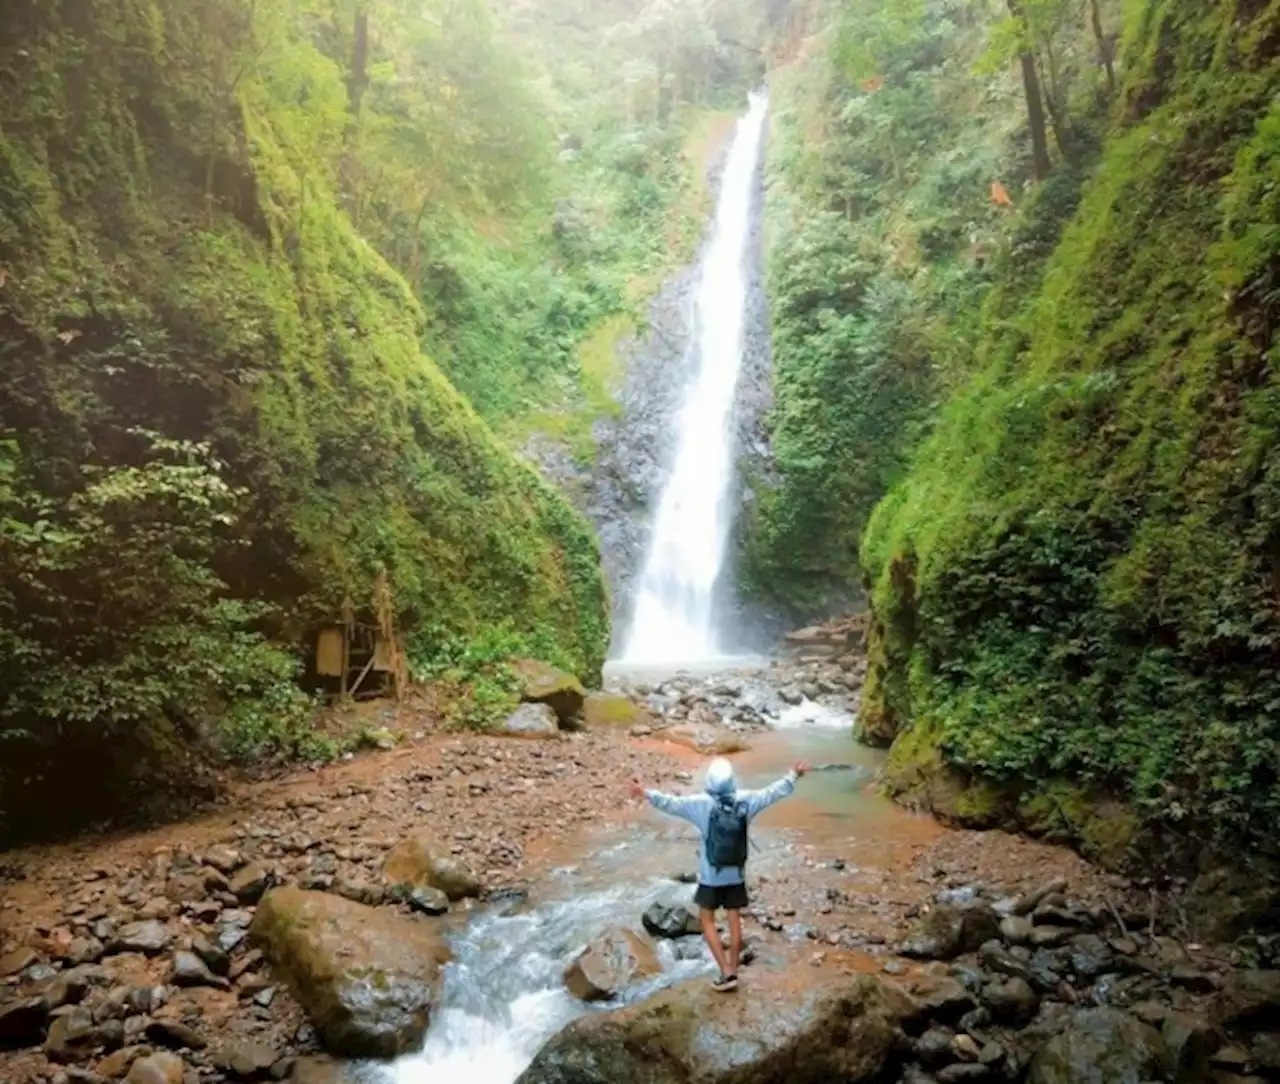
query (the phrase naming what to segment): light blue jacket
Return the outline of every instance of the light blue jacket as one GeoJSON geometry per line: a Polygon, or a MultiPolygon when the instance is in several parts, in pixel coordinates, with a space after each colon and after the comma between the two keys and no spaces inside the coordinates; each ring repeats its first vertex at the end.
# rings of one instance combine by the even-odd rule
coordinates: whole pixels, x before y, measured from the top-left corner
{"type": "MultiPolygon", "coordinates": [[[[715,886],[739,885],[745,882],[742,868],[715,869],[707,859],[706,840],[711,812],[718,800],[708,793],[680,796],[647,789],[645,793],[650,804],[660,811],[690,822],[699,831],[699,882],[704,885],[715,886]]],[[[790,772],[771,785],[758,791],[737,791],[734,798],[744,807],[749,821],[766,808],[793,793],[798,778],[794,772],[790,772]]]]}

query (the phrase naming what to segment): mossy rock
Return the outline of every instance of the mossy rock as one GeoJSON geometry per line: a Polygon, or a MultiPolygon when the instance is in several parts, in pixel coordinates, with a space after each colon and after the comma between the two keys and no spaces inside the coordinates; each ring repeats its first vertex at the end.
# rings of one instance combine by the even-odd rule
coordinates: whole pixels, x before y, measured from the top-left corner
{"type": "Polygon", "coordinates": [[[1017,788],[972,777],[945,763],[935,741],[936,733],[926,725],[905,730],[893,743],[883,777],[888,793],[902,804],[928,811],[944,822],[979,830],[1013,826],[1017,788]]]}
{"type": "Polygon", "coordinates": [[[561,725],[573,723],[582,711],[587,696],[586,691],[577,677],[537,660],[521,659],[514,662],[513,667],[521,683],[520,695],[523,702],[546,704],[554,710],[561,725]]]}
{"type": "Polygon", "coordinates": [[[258,907],[249,933],[290,987],[330,1053],[346,1057],[390,1058],[416,1048],[427,1030],[442,970],[451,954],[433,925],[360,904],[336,895],[287,887],[269,891],[258,907]]]}
{"type": "Polygon", "coordinates": [[[403,840],[392,849],[385,858],[382,871],[385,882],[392,887],[406,885],[411,888],[432,887],[444,892],[452,900],[479,896],[481,889],[480,881],[465,864],[427,832],[417,832],[403,840]]]}
{"type": "Polygon", "coordinates": [[[627,697],[608,693],[592,693],[586,697],[583,708],[583,717],[588,728],[610,728],[629,727],[648,723],[650,718],[649,713],[646,708],[627,697]]]}
{"type": "Polygon", "coordinates": [[[1018,803],[1017,814],[1020,826],[1028,833],[1050,841],[1076,847],[1086,857],[1109,869],[1123,869],[1128,864],[1132,845],[1140,827],[1141,821],[1128,807],[1113,798],[1058,779],[1025,794],[1018,803]]]}
{"type": "Polygon", "coordinates": [[[517,1084],[687,1084],[813,1084],[837,1080],[851,1084],[878,1079],[892,1056],[900,1021],[912,1011],[908,999],[882,980],[827,971],[768,969],[752,974],[750,997],[718,995],[704,979],[683,983],[632,1006],[579,1018],[544,1045],[517,1084]]]}

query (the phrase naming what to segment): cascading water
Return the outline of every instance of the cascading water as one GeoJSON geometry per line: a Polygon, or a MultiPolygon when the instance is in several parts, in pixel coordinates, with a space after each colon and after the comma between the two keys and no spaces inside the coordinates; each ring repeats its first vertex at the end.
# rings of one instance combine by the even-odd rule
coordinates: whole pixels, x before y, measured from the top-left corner
{"type": "Polygon", "coordinates": [[[747,244],[751,228],[753,195],[768,103],[763,93],[751,95],[749,111],[739,122],[724,171],[712,235],[700,272],[694,308],[696,375],[688,387],[678,419],[675,459],[654,519],[646,562],[639,582],[633,622],[622,657],[629,663],[667,663],[705,660],[719,656],[712,597],[723,563],[732,520],[731,489],[734,468],[732,421],[734,402],[742,360],[747,288],[747,244]]]}

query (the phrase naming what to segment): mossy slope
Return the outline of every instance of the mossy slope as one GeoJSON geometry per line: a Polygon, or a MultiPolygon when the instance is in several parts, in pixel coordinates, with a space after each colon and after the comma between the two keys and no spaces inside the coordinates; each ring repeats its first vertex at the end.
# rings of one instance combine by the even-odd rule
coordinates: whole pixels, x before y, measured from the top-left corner
{"type": "MultiPolygon", "coordinates": [[[[931,758],[972,778],[1013,785],[1032,804],[1058,780],[1120,797],[1144,822],[1193,839],[1209,825],[1219,838],[1271,850],[1280,799],[1280,622],[1275,557],[1280,539],[1280,398],[1274,341],[1280,261],[1280,2],[1136,0],[1128,6],[1126,87],[1101,162],[1037,285],[1007,288],[989,303],[976,376],[948,403],[906,477],[877,508],[864,539],[861,558],[874,584],[876,680],[868,687],[867,712],[898,730],[897,778],[931,758]]],[[[1070,815],[1057,826],[1080,840],[1070,815]]]]}
{"type": "MultiPolygon", "coordinates": [[[[419,657],[493,627],[507,628],[513,643],[592,679],[603,661],[608,611],[595,541],[583,519],[502,447],[421,349],[423,314],[405,283],[355,231],[336,196],[347,119],[344,73],[312,44],[286,5],[188,4],[157,1],[90,3],[20,4],[5,17],[18,46],[0,53],[0,89],[6,104],[0,123],[0,434],[17,443],[17,492],[66,500],[83,486],[85,468],[134,462],[145,452],[133,428],[210,443],[248,499],[218,547],[215,569],[233,595],[275,604],[271,636],[297,642],[311,625],[337,617],[347,599],[358,613],[371,613],[378,570],[387,572],[396,616],[419,657]],[[264,23],[254,55],[226,56],[220,21],[247,17],[264,23]]],[[[163,673],[164,659],[139,659],[139,670],[163,673]]]]}

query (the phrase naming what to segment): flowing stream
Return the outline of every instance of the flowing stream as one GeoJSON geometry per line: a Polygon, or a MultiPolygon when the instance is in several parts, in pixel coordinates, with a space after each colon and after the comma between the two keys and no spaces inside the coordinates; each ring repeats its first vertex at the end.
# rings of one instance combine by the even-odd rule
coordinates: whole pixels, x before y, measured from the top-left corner
{"type": "Polygon", "coordinates": [[[710,240],[700,271],[694,308],[696,369],[677,419],[674,461],[654,518],[646,559],[638,584],[633,623],[622,655],[627,662],[682,662],[715,658],[719,653],[713,609],[714,590],[724,564],[725,550],[734,514],[731,497],[734,470],[733,407],[742,361],[747,283],[747,250],[756,175],[763,139],[768,99],[762,94],[752,94],[748,113],[740,120],[728,154],[710,240]]]}

